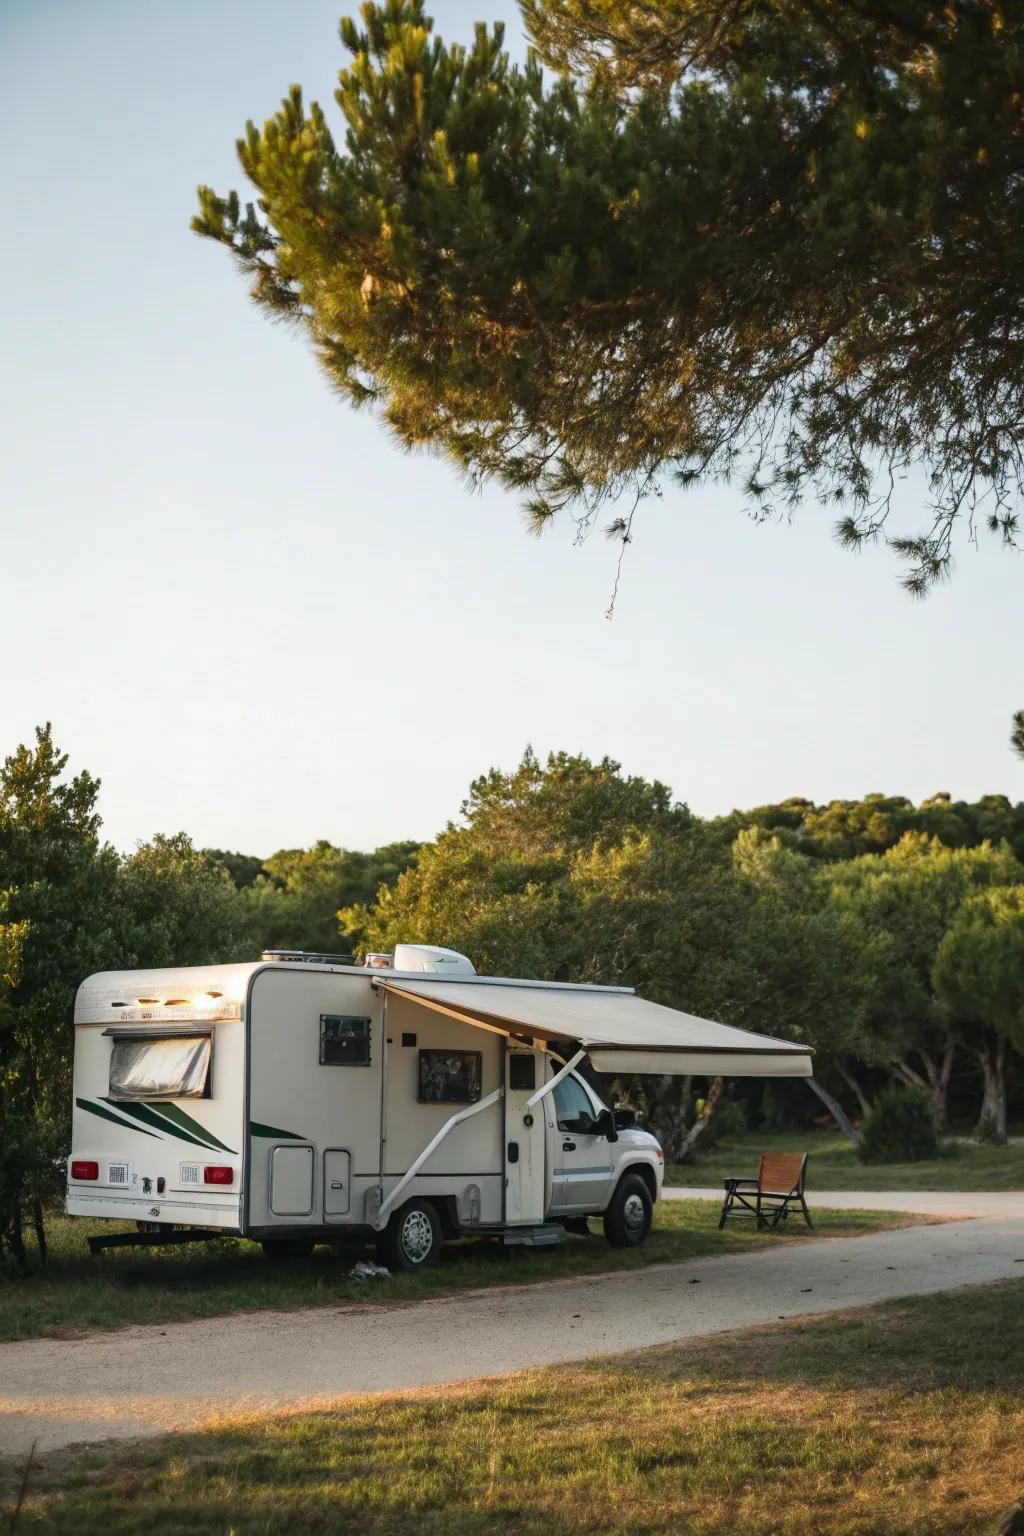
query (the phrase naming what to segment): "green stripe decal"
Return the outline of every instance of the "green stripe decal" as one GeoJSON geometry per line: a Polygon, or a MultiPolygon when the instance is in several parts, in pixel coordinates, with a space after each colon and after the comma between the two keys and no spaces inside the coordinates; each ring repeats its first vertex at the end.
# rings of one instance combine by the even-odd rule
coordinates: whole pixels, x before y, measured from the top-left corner
{"type": "Polygon", "coordinates": [[[280,1140],[291,1140],[305,1142],[308,1138],[293,1132],[253,1121],[250,1125],[250,1132],[252,1136],[280,1140]]]}
{"type": "Polygon", "coordinates": [[[145,1130],[110,1112],[107,1108],[90,1102],[81,1098],[76,1098],[76,1105],[82,1109],[100,1118],[105,1119],[121,1127],[137,1131],[145,1135],[153,1137],[155,1132],[145,1130]]]}
{"type": "Polygon", "coordinates": [[[177,1138],[198,1146],[207,1151],[211,1150],[209,1144],[181,1128],[177,1128],[147,1104],[119,1103],[119,1107],[124,1113],[177,1138]]]}
{"type": "Polygon", "coordinates": [[[160,1102],[150,1106],[159,1116],[170,1122],[173,1134],[178,1135],[184,1133],[203,1139],[210,1148],[222,1151],[232,1156],[238,1155],[202,1125],[178,1106],[172,1103],[160,1102]]]}
{"type": "Polygon", "coordinates": [[[220,1151],[232,1156],[238,1155],[177,1106],[160,1102],[152,1104],[131,1103],[118,1101],[116,1114],[109,1106],[96,1104],[76,1097],[76,1104],[83,1109],[124,1128],[158,1139],[158,1132],[193,1144],[205,1151],[220,1151]]]}

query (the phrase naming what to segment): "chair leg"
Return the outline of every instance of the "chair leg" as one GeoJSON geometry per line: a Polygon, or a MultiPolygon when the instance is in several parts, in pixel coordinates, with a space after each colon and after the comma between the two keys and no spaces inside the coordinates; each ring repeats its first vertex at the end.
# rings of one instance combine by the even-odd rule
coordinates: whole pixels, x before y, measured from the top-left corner
{"type": "Polygon", "coordinates": [[[814,1226],[809,1214],[805,1199],[801,1194],[800,1201],[804,1218],[807,1226],[809,1229],[814,1230],[814,1226]]]}

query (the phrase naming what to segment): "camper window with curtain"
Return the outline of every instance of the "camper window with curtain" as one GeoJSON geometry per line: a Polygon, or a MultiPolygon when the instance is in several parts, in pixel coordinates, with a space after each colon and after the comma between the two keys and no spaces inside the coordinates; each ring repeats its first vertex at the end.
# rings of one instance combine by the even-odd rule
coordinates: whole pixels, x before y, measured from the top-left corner
{"type": "Polygon", "coordinates": [[[113,1100],[161,1099],[208,1096],[212,1044],[211,1035],[200,1036],[169,1035],[165,1036],[129,1037],[114,1040],[110,1061],[108,1097],[113,1100]]]}
{"type": "Polygon", "coordinates": [[[467,1104],[477,1102],[481,1095],[482,1052],[476,1051],[452,1051],[437,1049],[424,1049],[419,1052],[419,1102],[467,1104]]]}

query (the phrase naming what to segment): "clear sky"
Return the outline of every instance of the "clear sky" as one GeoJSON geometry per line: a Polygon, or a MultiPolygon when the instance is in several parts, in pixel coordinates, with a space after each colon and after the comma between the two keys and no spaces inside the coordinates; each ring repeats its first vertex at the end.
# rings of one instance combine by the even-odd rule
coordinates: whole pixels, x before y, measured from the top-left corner
{"type": "MultiPolygon", "coordinates": [[[[243,187],[232,148],[248,117],[265,118],[293,79],[332,110],[341,0],[0,0],[0,127],[4,232],[0,247],[0,611],[3,615],[0,751],[6,753],[48,717],[73,762],[102,776],[105,831],[118,846],[183,827],[200,843],[264,853],[324,837],[353,847],[434,834],[457,809],[469,780],[492,764],[513,766],[526,744],[616,756],[629,771],[661,778],[703,815],[802,793],[818,801],[870,792],[1024,795],[1024,770],[1006,747],[1011,711],[1024,706],[1021,639],[1024,566],[989,540],[962,547],[955,581],[920,604],[902,594],[895,560],[883,549],[852,557],[832,543],[829,512],[807,505],[793,525],[753,526],[730,491],[667,492],[640,517],[612,623],[605,619],[616,554],[600,536],[576,549],[569,524],[535,541],[525,534],[515,499],[496,489],[472,497],[445,464],[399,452],[369,416],[357,416],[330,394],[301,339],[259,316],[225,253],[188,232],[196,183],[243,187]]],[[[468,37],[472,19],[505,16],[520,48],[513,0],[435,0],[441,35],[468,37]]],[[[905,490],[900,520],[917,527],[919,499],[905,490]]]]}

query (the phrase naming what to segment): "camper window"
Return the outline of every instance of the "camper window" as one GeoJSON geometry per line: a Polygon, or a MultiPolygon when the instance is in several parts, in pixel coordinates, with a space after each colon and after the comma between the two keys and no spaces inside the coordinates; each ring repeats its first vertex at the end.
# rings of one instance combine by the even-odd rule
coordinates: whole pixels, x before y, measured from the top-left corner
{"type": "Polygon", "coordinates": [[[370,1061],[370,1018],[364,1017],[320,1015],[320,1064],[337,1065],[368,1065],[370,1061]]]}
{"type": "Polygon", "coordinates": [[[435,1049],[419,1051],[419,1101],[431,1103],[475,1103],[481,1098],[482,1053],[478,1051],[450,1051],[435,1049]]]}
{"type": "Polygon", "coordinates": [[[209,1034],[202,1036],[175,1035],[114,1039],[110,1059],[108,1097],[113,1100],[159,1099],[207,1096],[212,1045],[209,1034]]]}
{"type": "Polygon", "coordinates": [[[509,1060],[509,1087],[513,1090],[532,1092],[536,1087],[536,1062],[537,1058],[533,1055],[513,1054],[509,1060]]]}

